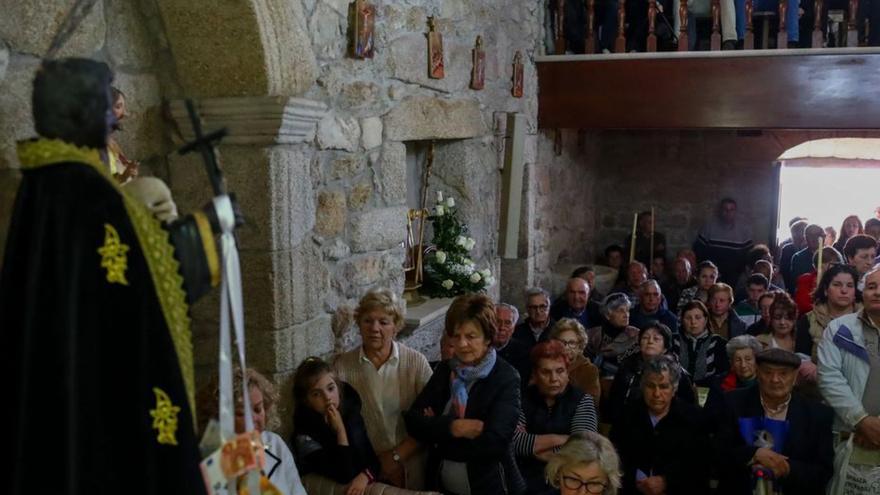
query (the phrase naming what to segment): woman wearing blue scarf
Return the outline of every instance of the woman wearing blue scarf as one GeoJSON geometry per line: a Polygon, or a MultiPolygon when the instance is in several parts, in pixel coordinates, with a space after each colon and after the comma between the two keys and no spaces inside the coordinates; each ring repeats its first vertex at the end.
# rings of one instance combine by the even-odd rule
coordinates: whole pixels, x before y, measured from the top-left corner
{"type": "Polygon", "coordinates": [[[457,495],[511,494],[523,491],[522,479],[513,461],[511,443],[520,410],[520,379],[515,369],[497,355],[491,344],[496,333],[496,319],[493,301],[484,295],[473,294],[460,296],[454,300],[446,316],[445,331],[455,349],[452,359],[441,362],[405,417],[408,433],[423,444],[431,446],[426,477],[430,488],[457,495]]]}

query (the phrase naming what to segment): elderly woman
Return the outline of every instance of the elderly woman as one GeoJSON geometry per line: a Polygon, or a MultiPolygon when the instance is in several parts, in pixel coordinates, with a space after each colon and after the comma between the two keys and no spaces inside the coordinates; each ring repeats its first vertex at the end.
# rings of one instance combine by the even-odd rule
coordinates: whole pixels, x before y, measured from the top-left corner
{"type": "Polygon", "coordinates": [[[550,333],[550,339],[558,342],[564,346],[568,359],[568,378],[572,385],[592,396],[595,404],[599,403],[601,389],[599,379],[599,369],[583,356],[587,341],[587,335],[583,326],[576,320],[569,318],[564,318],[555,324],[550,333]]]}
{"type": "Polygon", "coordinates": [[[635,401],[626,408],[623,421],[616,424],[611,431],[611,439],[620,454],[623,466],[623,494],[649,494],[703,495],[709,492],[709,446],[708,435],[701,411],[694,405],[683,402],[676,397],[676,391],[680,378],[681,368],[673,356],[661,355],[646,362],[641,378],[641,400],[635,401]]]}
{"type": "Polygon", "coordinates": [[[368,435],[381,464],[379,478],[395,486],[416,489],[423,488],[425,455],[421,455],[418,443],[407,434],[403,416],[431,376],[431,369],[423,354],[393,340],[397,333],[403,326],[403,310],[399,298],[388,289],[373,289],[363,296],[355,312],[355,320],[359,328],[363,343],[360,347],[339,356],[334,365],[337,377],[354,388],[363,401],[362,412],[368,435]]]}
{"type": "Polygon", "coordinates": [[[699,301],[692,301],[683,306],[682,317],[682,330],[674,341],[673,351],[678,357],[682,367],[687,371],[696,385],[702,387],[708,387],[715,375],[725,375],[729,369],[729,365],[725,348],[727,341],[720,336],[710,333],[707,327],[709,312],[705,305],[699,301]]]}
{"type": "Polygon", "coordinates": [[[816,289],[813,293],[813,309],[799,318],[796,325],[795,347],[797,351],[810,355],[814,363],[818,363],[817,356],[817,348],[825,329],[831,321],[842,316],[858,312],[861,308],[858,298],[857,282],[859,277],[857,270],[852,265],[832,264],[824,271],[816,289]]]}
{"type": "Polygon", "coordinates": [[[533,384],[528,387],[523,397],[522,407],[516,432],[513,439],[514,450],[520,470],[527,484],[527,494],[553,494],[554,490],[548,485],[544,475],[545,465],[551,454],[568,440],[569,436],[582,431],[597,431],[597,416],[592,396],[568,384],[568,355],[565,348],[557,341],[552,340],[537,344],[531,353],[533,376],[533,384]]]}
{"type": "Polygon", "coordinates": [[[511,442],[518,421],[520,406],[520,382],[517,371],[497,355],[492,343],[496,330],[496,314],[491,299],[481,293],[458,296],[447,311],[445,332],[450,336],[454,347],[454,357],[438,365],[433,375],[405,415],[409,435],[432,448],[426,476],[429,486],[439,488],[444,492],[461,495],[510,493],[516,481],[509,477],[518,474],[512,459],[511,442]]]}
{"type": "Polygon", "coordinates": [[[619,292],[608,295],[603,302],[602,312],[606,321],[600,326],[591,328],[587,332],[588,341],[585,353],[600,370],[600,378],[605,381],[602,385],[604,390],[609,387],[619,365],[619,361],[627,357],[637,351],[637,339],[639,330],[635,327],[629,325],[629,318],[631,306],[628,296],[619,292]]]}
{"type": "MultiPolygon", "coordinates": [[[[281,495],[306,495],[296,464],[289,448],[281,437],[266,428],[277,428],[280,424],[275,406],[278,400],[279,395],[274,385],[266,378],[255,370],[248,368],[246,372],[248,393],[252,411],[254,429],[259,432],[265,451],[266,464],[263,471],[281,495]]],[[[215,380],[199,392],[198,409],[198,417],[200,421],[200,431],[204,432],[208,420],[217,418],[219,399],[219,383],[215,380]]],[[[233,387],[235,403],[235,429],[237,433],[245,433],[245,424],[242,391],[242,375],[239,368],[234,371],[233,387]]]]}
{"type": "Polygon", "coordinates": [[[546,478],[552,486],[559,489],[561,495],[580,495],[586,493],[597,495],[615,495],[620,487],[620,478],[619,457],[610,441],[597,433],[587,431],[570,436],[568,440],[556,454],[552,456],[546,467],[546,478]]]}
{"type": "MultiPolygon", "coordinates": [[[[603,418],[609,423],[615,423],[622,418],[626,405],[633,401],[641,400],[640,383],[645,363],[651,359],[669,353],[671,348],[672,340],[672,333],[666,325],[655,321],[647,325],[639,334],[639,353],[631,356],[622,363],[614,379],[609,397],[603,409],[603,418]]],[[[676,392],[679,399],[690,404],[695,404],[695,396],[692,383],[686,373],[681,373],[676,392]]]]}
{"type": "Polygon", "coordinates": [[[717,376],[710,388],[707,400],[704,408],[715,418],[723,416],[725,407],[723,397],[725,393],[735,389],[753,387],[756,382],[756,356],[762,350],[762,346],[754,336],[748,335],[740,335],[730,340],[726,346],[727,355],[731,365],[731,371],[725,376],[717,376]]]}

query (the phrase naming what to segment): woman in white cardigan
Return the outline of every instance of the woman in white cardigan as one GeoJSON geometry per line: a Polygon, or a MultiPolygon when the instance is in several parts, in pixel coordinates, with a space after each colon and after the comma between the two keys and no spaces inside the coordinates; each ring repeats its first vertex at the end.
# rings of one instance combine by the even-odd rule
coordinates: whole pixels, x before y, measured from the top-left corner
{"type": "Polygon", "coordinates": [[[379,478],[388,483],[402,488],[421,489],[424,485],[425,454],[417,442],[407,434],[403,414],[411,405],[431,376],[431,368],[423,354],[393,340],[397,333],[403,326],[403,310],[399,298],[388,289],[372,289],[361,299],[355,313],[355,319],[362,337],[363,345],[339,356],[334,365],[338,378],[350,384],[363,399],[362,413],[370,440],[380,460],[382,473],[379,478]]]}

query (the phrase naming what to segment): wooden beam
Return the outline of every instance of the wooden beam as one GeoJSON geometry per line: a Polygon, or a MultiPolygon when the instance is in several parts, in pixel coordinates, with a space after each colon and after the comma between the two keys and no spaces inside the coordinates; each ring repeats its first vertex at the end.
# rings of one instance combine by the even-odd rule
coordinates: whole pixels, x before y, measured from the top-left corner
{"type": "Polygon", "coordinates": [[[517,113],[510,113],[507,117],[504,165],[502,176],[501,216],[500,221],[499,251],[502,258],[511,259],[516,259],[518,255],[518,243],[523,190],[524,158],[524,144],[527,125],[525,115],[517,113]]]}

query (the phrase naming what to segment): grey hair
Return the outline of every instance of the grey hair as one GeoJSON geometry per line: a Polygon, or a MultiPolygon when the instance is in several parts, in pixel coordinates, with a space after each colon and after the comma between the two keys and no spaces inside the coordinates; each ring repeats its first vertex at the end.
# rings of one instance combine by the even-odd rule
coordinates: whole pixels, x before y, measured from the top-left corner
{"type": "Polygon", "coordinates": [[[757,338],[751,335],[741,335],[731,339],[726,345],[726,351],[729,359],[732,360],[735,353],[740,350],[746,349],[750,349],[754,352],[755,356],[763,349],[757,338]]]}
{"type": "Polygon", "coordinates": [[[639,289],[643,289],[649,285],[654,285],[661,293],[662,295],[662,289],[659,283],[656,279],[649,279],[644,282],[640,284],[639,289]]]}
{"type": "Polygon", "coordinates": [[[530,287],[525,291],[526,298],[526,302],[530,298],[534,296],[544,296],[547,302],[549,306],[551,302],[551,298],[549,292],[542,288],[538,287],[530,287]]]}
{"type": "Polygon", "coordinates": [[[610,313],[622,307],[626,307],[628,312],[631,308],[631,304],[627,295],[621,292],[616,292],[605,297],[602,304],[602,314],[607,318],[610,314],[610,313]]]}
{"type": "Polygon", "coordinates": [[[647,376],[654,374],[661,375],[665,372],[667,373],[674,393],[676,393],[681,376],[681,366],[677,360],[672,356],[664,354],[653,358],[644,363],[641,377],[640,388],[643,390],[647,383],[647,376]]]}
{"type": "Polygon", "coordinates": [[[583,431],[571,435],[559,451],[550,458],[545,470],[545,476],[550,485],[555,488],[559,488],[563,471],[579,464],[586,464],[597,463],[608,478],[609,482],[602,495],[616,495],[621,485],[621,474],[619,457],[612,443],[606,438],[595,432],[583,431]]]}
{"type": "Polygon", "coordinates": [[[693,268],[692,265],[688,259],[683,257],[679,257],[673,262],[675,263],[679,261],[683,261],[689,273],[692,272],[693,268]]]}
{"type": "Polygon", "coordinates": [[[863,292],[867,281],[867,277],[879,271],[880,271],[880,264],[875,264],[872,268],[868,270],[865,274],[860,277],[858,284],[858,290],[863,292]]]}
{"type": "Polygon", "coordinates": [[[500,308],[506,309],[512,312],[514,324],[519,321],[519,313],[518,309],[514,306],[510,304],[506,303],[497,303],[496,306],[496,310],[500,308]]]}

